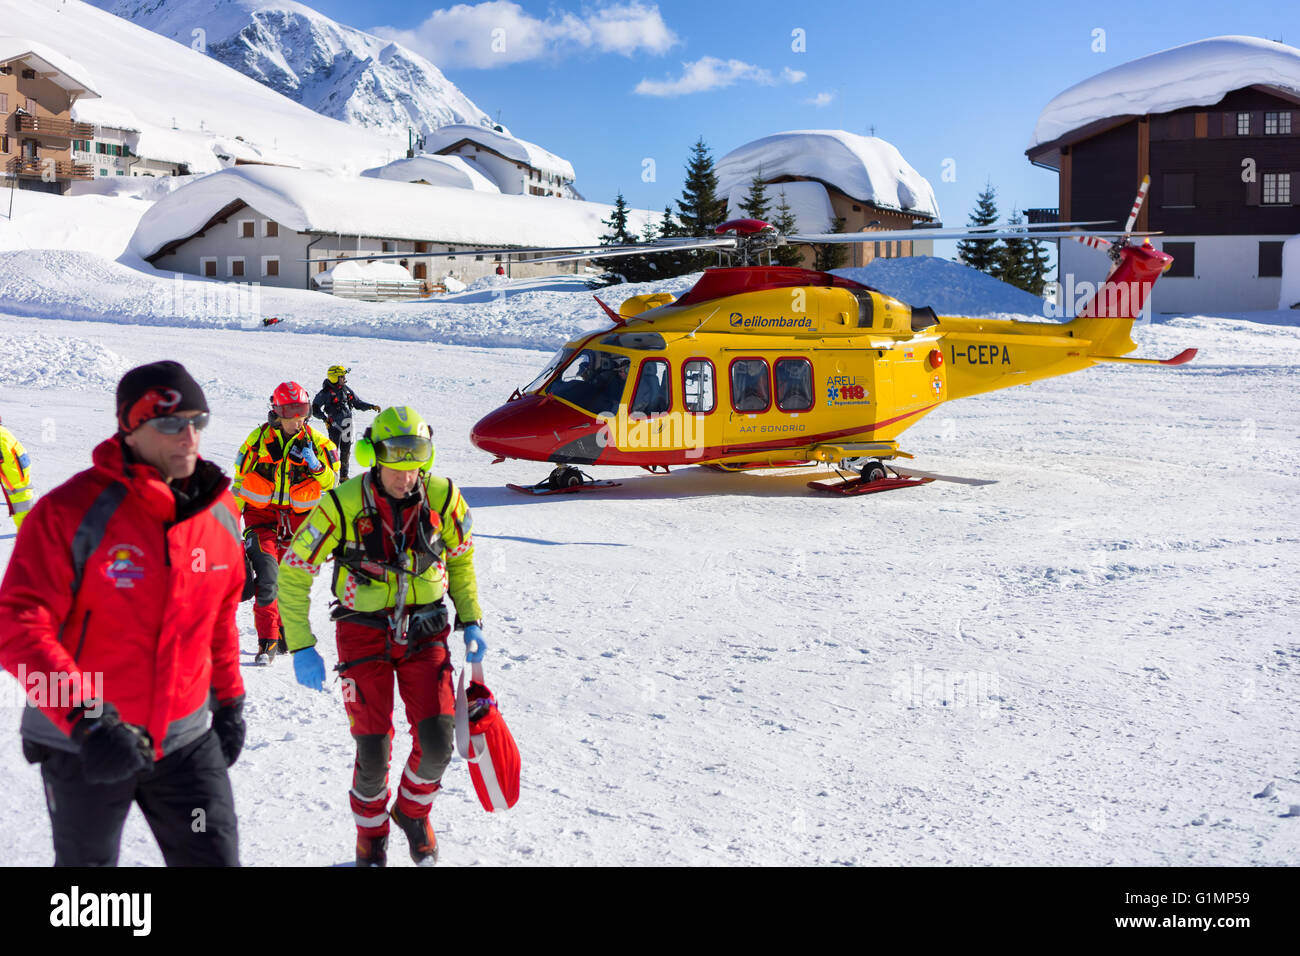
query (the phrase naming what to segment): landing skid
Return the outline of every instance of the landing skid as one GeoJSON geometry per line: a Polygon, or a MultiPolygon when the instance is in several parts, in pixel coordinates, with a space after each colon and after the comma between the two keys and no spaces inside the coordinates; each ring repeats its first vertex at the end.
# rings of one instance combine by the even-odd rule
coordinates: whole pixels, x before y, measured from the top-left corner
{"type": "Polygon", "coordinates": [[[829,480],[809,482],[808,487],[817,491],[836,493],[847,496],[863,495],[930,483],[936,479],[929,478],[886,477],[872,481],[868,481],[860,475],[849,477],[839,477],[829,480]]]}
{"type": "Polygon", "coordinates": [[[601,488],[618,487],[622,482],[594,479],[574,466],[557,466],[547,478],[534,486],[525,486],[514,484],[507,484],[507,488],[522,493],[537,496],[577,493],[601,488]]]}

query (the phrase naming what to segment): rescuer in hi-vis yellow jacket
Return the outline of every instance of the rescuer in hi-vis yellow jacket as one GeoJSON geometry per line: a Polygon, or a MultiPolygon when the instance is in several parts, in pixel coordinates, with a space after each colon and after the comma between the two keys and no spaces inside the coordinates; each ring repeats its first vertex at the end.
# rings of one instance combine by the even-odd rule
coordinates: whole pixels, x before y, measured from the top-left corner
{"type": "Polygon", "coordinates": [[[0,424],[0,489],[16,527],[21,527],[22,522],[32,507],[35,494],[31,484],[30,460],[22,445],[8,429],[0,424]]]}
{"type": "Polygon", "coordinates": [[[356,447],[357,463],[369,470],[327,493],[295,535],[280,565],[280,606],[285,634],[299,683],[322,690],[326,670],[309,625],[309,597],[314,577],[327,559],[334,558],[332,590],[338,602],[333,611],[344,700],[357,750],[350,799],[358,834],[356,865],[385,866],[390,817],[406,833],[413,861],[427,866],[436,860],[437,842],[427,817],[452,751],[455,698],[447,639],[452,629],[443,597],[448,594],[455,604],[457,629],[465,629],[466,661],[480,661],[485,650],[473,560],[472,521],[469,507],[451,480],[430,474],[435,452],[429,427],[409,406],[382,410],[356,447]],[[414,739],[392,809],[388,812],[394,677],[405,706],[414,739]]]}
{"type": "Polygon", "coordinates": [[[311,407],[306,389],[294,382],[286,382],[275,388],[269,420],[253,431],[242,445],[236,457],[232,490],[243,515],[245,555],[255,583],[254,619],[258,636],[257,664],[270,664],[278,650],[285,650],[277,601],[278,564],[291,538],[326,491],[336,485],[339,466],[337,450],[329,438],[306,423],[311,407]]]}

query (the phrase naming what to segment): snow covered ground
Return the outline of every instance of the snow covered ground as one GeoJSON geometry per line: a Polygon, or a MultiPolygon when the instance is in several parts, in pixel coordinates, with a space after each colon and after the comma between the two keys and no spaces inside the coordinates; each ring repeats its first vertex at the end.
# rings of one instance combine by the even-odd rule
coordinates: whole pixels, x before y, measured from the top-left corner
{"type": "MultiPolygon", "coordinates": [[[[33,267],[73,253],[21,252],[0,257],[0,416],[28,445],[39,488],[47,489],[86,465],[92,445],[112,431],[112,387],[126,367],[162,357],[181,359],[203,383],[215,414],[203,451],[227,466],[278,382],[292,377],[315,389],[327,366],[342,361],[366,401],[412,404],[435,422],[439,470],[457,479],[475,511],[477,563],[487,620],[488,676],[524,755],[523,798],[508,814],[481,811],[458,757],[432,810],[445,864],[1287,864],[1300,857],[1300,772],[1295,681],[1300,668],[1298,557],[1300,329],[1241,318],[1182,317],[1139,328],[1141,354],[1166,356],[1193,345],[1202,353],[1181,369],[1107,367],[945,406],[903,436],[919,468],[997,480],[984,488],[945,484],[857,499],[813,496],[806,473],[725,475],[691,467],[665,477],[614,469],[623,486],[583,497],[521,498],[502,485],[542,478],[544,465],[490,462],[468,442],[469,426],[542,367],[541,351],[481,346],[493,333],[540,349],[601,320],[588,292],[530,283],[501,298],[481,287],[433,306],[372,306],[289,292],[273,302],[293,318],[269,330],[161,319],[144,307],[155,279],[54,269],[46,289],[33,267]]],[[[326,695],[301,689],[282,660],[268,669],[247,668],[249,742],[233,773],[245,865],[334,864],[351,860],[353,832],[347,797],[353,754],[336,682],[326,695]]],[[[9,782],[0,814],[0,863],[43,866],[53,858],[38,774],[19,754],[17,682],[0,676],[0,774],[9,782]]],[[[161,862],[144,821],[133,811],[122,847],[124,864],[161,862]]],[[[323,582],[314,596],[314,623],[327,661],[334,655],[323,582]]],[[[245,663],[256,646],[250,607],[240,609],[245,663]]],[[[0,563],[12,549],[11,526],[0,518],[0,563]]],[[[398,764],[409,746],[399,714],[398,764]]]]}

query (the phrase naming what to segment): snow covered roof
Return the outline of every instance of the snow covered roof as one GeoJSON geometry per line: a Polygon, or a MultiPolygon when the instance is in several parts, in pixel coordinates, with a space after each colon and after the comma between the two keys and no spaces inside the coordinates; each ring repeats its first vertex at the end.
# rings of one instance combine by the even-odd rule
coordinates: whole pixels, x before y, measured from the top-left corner
{"type": "Polygon", "coordinates": [[[133,111],[120,103],[102,98],[91,100],[79,100],[72,105],[71,114],[74,121],[89,123],[99,126],[137,132],[141,131],[144,125],[133,111]]]}
{"type": "Polygon", "coordinates": [[[488,192],[500,193],[499,187],[476,166],[460,156],[426,155],[409,158],[403,158],[379,167],[363,170],[362,176],[410,183],[415,182],[488,192]]]}
{"type": "Polygon", "coordinates": [[[510,159],[523,163],[538,170],[556,175],[571,182],[575,179],[574,169],[569,162],[535,144],[513,137],[507,133],[469,124],[452,124],[432,130],[425,134],[426,150],[436,152],[467,139],[491,149],[510,159]]]}
{"type": "MultiPolygon", "coordinates": [[[[609,229],[601,220],[610,218],[612,206],[589,202],[480,192],[474,190],[399,182],[367,177],[351,177],[266,166],[239,166],[201,177],[159,200],[142,218],[130,243],[130,252],[147,259],[169,244],[196,234],[220,211],[238,200],[294,231],[483,246],[571,245],[596,242],[609,229]]],[[[644,210],[631,210],[628,230],[639,233],[657,214],[644,210]]]]}
{"type": "Polygon", "coordinates": [[[1075,130],[1106,118],[1167,112],[1191,106],[1213,105],[1231,91],[1254,85],[1271,86],[1300,96],[1300,49],[1261,38],[1245,36],[1220,36],[1185,44],[1124,63],[1072,86],[1052,99],[1039,116],[1029,148],[1051,143],[1075,130]]]}
{"type": "Polygon", "coordinates": [[[0,35],[0,63],[22,60],[41,72],[52,72],[59,74],[51,80],[69,92],[84,97],[97,98],[101,95],[94,89],[94,82],[83,66],[66,55],[43,44],[18,36],[0,35]]]}
{"type": "Polygon", "coordinates": [[[939,211],[933,190],[928,181],[906,162],[896,147],[883,139],[855,134],[840,130],[802,130],[778,133],[746,144],[730,152],[719,161],[716,168],[720,192],[728,193],[737,186],[748,187],[757,174],[766,182],[781,176],[796,176],[819,180],[833,186],[854,199],[888,209],[898,210],[938,219],[939,211]]]}
{"type": "MultiPolygon", "coordinates": [[[[768,221],[776,220],[782,193],[796,220],[796,232],[804,234],[826,233],[831,229],[835,218],[829,195],[823,183],[811,181],[795,181],[769,185],[766,190],[769,206],[768,221]]],[[[739,208],[751,188],[747,185],[733,187],[729,193],[728,219],[740,218],[748,215],[739,208]]]]}

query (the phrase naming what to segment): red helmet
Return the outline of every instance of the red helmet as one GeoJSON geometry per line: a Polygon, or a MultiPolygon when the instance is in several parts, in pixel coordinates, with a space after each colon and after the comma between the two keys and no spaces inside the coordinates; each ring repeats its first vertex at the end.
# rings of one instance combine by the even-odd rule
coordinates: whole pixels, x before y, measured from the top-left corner
{"type": "Polygon", "coordinates": [[[295,382],[285,382],[276,387],[271,397],[271,405],[276,406],[281,406],[304,403],[310,403],[311,397],[303,386],[295,382]]]}

